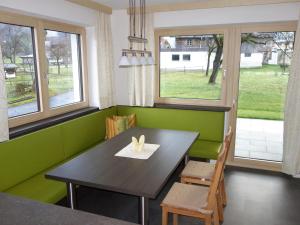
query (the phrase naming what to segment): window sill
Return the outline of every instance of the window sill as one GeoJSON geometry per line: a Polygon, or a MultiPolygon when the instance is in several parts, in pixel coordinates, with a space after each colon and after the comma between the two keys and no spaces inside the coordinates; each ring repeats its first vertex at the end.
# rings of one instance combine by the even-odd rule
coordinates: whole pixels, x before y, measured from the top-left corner
{"type": "Polygon", "coordinates": [[[96,112],[99,110],[97,107],[86,107],[88,108],[81,109],[63,114],[52,117],[34,122],[19,126],[12,128],[11,127],[9,131],[10,135],[10,139],[13,139],[42,129],[62,123],[76,118],[96,112]]]}
{"type": "Polygon", "coordinates": [[[227,112],[231,110],[231,107],[221,106],[206,106],[188,105],[170,104],[155,103],[155,108],[173,109],[190,110],[208,111],[219,112],[227,112]]]}

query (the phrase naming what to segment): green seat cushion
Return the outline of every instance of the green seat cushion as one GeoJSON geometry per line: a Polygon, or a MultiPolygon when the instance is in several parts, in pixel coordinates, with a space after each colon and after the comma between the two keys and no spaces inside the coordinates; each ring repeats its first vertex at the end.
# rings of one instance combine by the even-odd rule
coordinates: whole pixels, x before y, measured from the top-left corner
{"type": "Polygon", "coordinates": [[[222,145],[222,142],[216,142],[200,140],[197,140],[192,146],[189,152],[189,156],[193,157],[209,159],[214,159],[216,160],[218,156],[218,154],[222,145]]]}
{"type": "Polygon", "coordinates": [[[198,131],[200,134],[199,139],[202,140],[221,142],[223,141],[224,127],[224,112],[214,112],[206,111],[188,110],[168,109],[154,108],[134,107],[122,106],[118,106],[117,110],[119,115],[129,115],[135,113],[137,117],[137,126],[143,127],[167,129],[183,130],[192,131],[198,131]]]}
{"type": "Polygon", "coordinates": [[[104,140],[106,131],[105,126],[105,118],[116,114],[116,107],[113,107],[93,113],[92,114],[75,119],[62,124],[62,137],[65,154],[65,158],[68,158],[79,153],[84,150],[104,140]]]}
{"type": "Polygon", "coordinates": [[[64,160],[64,153],[62,143],[61,125],[55,126],[32,133],[6,142],[0,143],[0,191],[3,191],[18,184],[55,165],[64,160]]]}
{"type": "Polygon", "coordinates": [[[66,196],[66,185],[65,183],[47,179],[44,177],[44,173],[41,173],[37,175],[11,188],[6,191],[7,193],[39,201],[47,203],[56,203],[60,200],[66,196]]]}

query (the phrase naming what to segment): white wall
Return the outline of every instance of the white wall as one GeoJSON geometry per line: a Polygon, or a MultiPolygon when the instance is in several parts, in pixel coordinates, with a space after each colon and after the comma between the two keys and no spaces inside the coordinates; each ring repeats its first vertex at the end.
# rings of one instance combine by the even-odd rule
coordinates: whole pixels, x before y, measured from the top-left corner
{"type": "Polygon", "coordinates": [[[240,62],[240,67],[243,68],[261,67],[262,67],[263,57],[263,53],[252,53],[250,57],[246,57],[244,52],[243,54],[242,52],[240,62]]]}
{"type": "Polygon", "coordinates": [[[25,15],[34,16],[41,18],[77,25],[84,26],[87,32],[87,55],[89,82],[90,86],[89,90],[90,94],[90,101],[91,105],[96,106],[99,104],[98,101],[97,93],[95,82],[97,78],[97,66],[96,37],[95,28],[97,21],[97,12],[93,10],[62,0],[0,0],[0,10],[20,13],[25,15]]]}
{"type": "MultiPolygon", "coordinates": [[[[154,24],[155,28],[177,27],[188,26],[214,25],[221,24],[251,23],[262,22],[289,21],[298,20],[300,8],[300,3],[292,3],[290,4],[280,4],[268,5],[248,6],[238,7],[218,8],[169,12],[154,13],[154,24]]],[[[129,24],[128,17],[125,10],[117,10],[113,12],[112,20],[113,40],[115,63],[115,73],[116,71],[115,87],[118,104],[129,104],[128,89],[128,78],[126,69],[121,69],[118,67],[118,63],[121,53],[121,49],[128,46],[127,38],[128,34],[129,24]]]]}

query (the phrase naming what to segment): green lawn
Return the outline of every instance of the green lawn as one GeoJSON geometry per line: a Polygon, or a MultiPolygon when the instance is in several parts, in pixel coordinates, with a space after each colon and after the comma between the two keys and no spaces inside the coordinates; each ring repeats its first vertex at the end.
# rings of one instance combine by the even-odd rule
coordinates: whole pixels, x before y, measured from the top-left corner
{"type": "Polygon", "coordinates": [[[266,119],[283,120],[283,113],[286,90],[288,79],[288,74],[283,74],[282,69],[278,66],[266,65],[262,68],[250,69],[241,69],[240,84],[239,100],[238,111],[238,117],[247,118],[257,118],[266,119]]]}
{"type": "MultiPolygon", "coordinates": [[[[283,107],[287,83],[288,79],[288,75],[284,75],[281,68],[279,66],[265,65],[261,68],[241,69],[240,80],[240,89],[238,111],[238,117],[247,118],[255,118],[281,120],[283,117],[283,107]]],[[[221,87],[220,83],[221,77],[219,73],[216,85],[207,84],[209,77],[205,76],[204,72],[195,71],[191,72],[169,72],[161,71],[161,97],[193,98],[212,99],[220,99],[221,87]]]]}
{"type": "Polygon", "coordinates": [[[209,76],[205,76],[205,73],[200,71],[184,72],[181,71],[177,72],[165,72],[161,71],[161,80],[160,95],[161,97],[178,98],[185,98],[189,99],[193,98],[210,99],[217,100],[215,99],[220,99],[221,93],[221,77],[219,74],[217,78],[216,84],[212,85],[208,85],[209,76]]]}

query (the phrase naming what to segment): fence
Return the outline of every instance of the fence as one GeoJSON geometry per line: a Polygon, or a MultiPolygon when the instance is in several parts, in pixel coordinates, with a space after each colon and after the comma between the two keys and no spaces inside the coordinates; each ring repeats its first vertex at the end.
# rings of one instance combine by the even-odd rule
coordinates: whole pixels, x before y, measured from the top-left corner
{"type": "MultiPolygon", "coordinates": [[[[24,70],[18,70],[16,73],[16,77],[12,78],[6,78],[6,90],[9,104],[14,104],[22,102],[26,100],[34,99],[36,96],[36,80],[34,72],[28,72],[24,70]]],[[[48,74],[49,95],[52,96],[73,90],[73,78],[72,74],[48,74]]]]}

